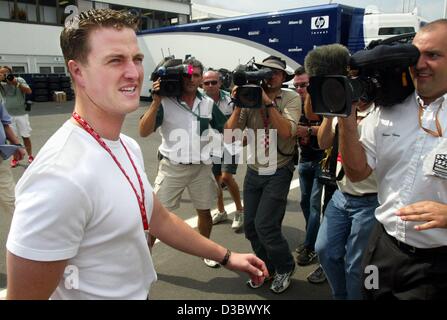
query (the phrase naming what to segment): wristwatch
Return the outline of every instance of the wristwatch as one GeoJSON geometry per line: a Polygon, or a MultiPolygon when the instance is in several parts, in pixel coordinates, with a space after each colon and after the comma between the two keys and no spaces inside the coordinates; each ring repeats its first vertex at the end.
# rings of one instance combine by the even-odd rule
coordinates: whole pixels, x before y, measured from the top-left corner
{"type": "Polygon", "coordinates": [[[313,135],[312,134],[312,127],[308,127],[307,130],[308,137],[309,136],[313,135]]]}
{"type": "Polygon", "coordinates": [[[265,105],[265,108],[269,108],[274,107],[275,103],[273,99],[272,102],[268,104],[265,105]]]}

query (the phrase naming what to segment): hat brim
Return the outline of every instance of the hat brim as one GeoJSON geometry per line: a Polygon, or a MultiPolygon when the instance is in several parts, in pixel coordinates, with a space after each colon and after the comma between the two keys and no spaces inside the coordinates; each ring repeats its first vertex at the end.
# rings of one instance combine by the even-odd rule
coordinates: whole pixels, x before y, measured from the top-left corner
{"type": "Polygon", "coordinates": [[[259,68],[266,67],[277,70],[281,70],[281,71],[285,72],[286,76],[286,80],[285,78],[284,82],[287,82],[293,79],[295,74],[288,71],[278,67],[277,65],[266,63],[253,63],[259,68]]]}

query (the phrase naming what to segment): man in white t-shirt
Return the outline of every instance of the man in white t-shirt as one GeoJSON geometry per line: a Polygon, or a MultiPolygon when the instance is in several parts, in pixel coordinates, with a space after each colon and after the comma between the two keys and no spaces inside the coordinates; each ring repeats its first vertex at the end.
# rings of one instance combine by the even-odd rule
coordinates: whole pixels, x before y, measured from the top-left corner
{"type": "Polygon", "coordinates": [[[7,299],[146,299],[151,285],[156,277],[147,241],[148,230],[169,245],[188,253],[216,260],[230,269],[248,272],[255,282],[261,283],[268,274],[264,263],[254,255],[234,253],[201,236],[180,219],[165,209],[154,194],[145,174],[141,150],[134,140],[120,133],[125,116],[138,108],[143,78],[143,55],[139,49],[135,32],[138,22],[134,15],[108,9],[83,11],[61,32],[61,47],[76,90],[76,102],[73,115],[48,141],[18,183],[16,208],[7,244],[8,253],[7,268],[7,299]]]}
{"type": "MultiPolygon", "coordinates": [[[[352,182],[343,174],[342,165],[344,159],[339,158],[337,162],[337,170],[336,175],[338,188],[334,193],[325,210],[323,220],[318,232],[315,247],[322,267],[331,286],[333,298],[339,300],[362,300],[362,277],[363,271],[361,267],[362,257],[368,241],[370,233],[376,222],[374,212],[378,205],[377,198],[377,186],[374,173],[362,182],[352,182]]],[[[325,117],[318,132],[318,143],[321,148],[326,149],[338,143],[336,131],[338,118],[325,117]]],[[[358,130],[360,131],[363,122],[374,109],[374,102],[361,100],[356,102],[358,130]]]]}

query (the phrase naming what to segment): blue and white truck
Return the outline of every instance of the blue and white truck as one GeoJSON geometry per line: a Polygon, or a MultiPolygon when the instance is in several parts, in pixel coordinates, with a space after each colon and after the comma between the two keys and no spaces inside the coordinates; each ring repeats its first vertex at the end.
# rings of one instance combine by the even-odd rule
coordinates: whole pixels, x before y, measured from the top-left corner
{"type": "MultiPolygon", "coordinates": [[[[329,4],[265,13],[255,14],[196,23],[153,29],[139,32],[138,36],[141,49],[145,55],[144,63],[146,74],[150,74],[158,63],[166,56],[173,55],[177,58],[183,58],[187,56],[194,56],[206,66],[216,69],[225,68],[232,71],[238,64],[245,64],[254,57],[257,62],[270,55],[281,56],[287,63],[289,69],[293,70],[302,64],[307,53],[317,46],[334,43],[340,43],[348,47],[352,53],[365,48],[369,41],[408,32],[416,31],[426,22],[421,18],[415,12],[406,14],[390,14],[370,13],[362,8],[358,8],[337,4],[329,4]]],[[[147,96],[151,85],[150,81],[146,81],[141,96],[147,96]]]]}

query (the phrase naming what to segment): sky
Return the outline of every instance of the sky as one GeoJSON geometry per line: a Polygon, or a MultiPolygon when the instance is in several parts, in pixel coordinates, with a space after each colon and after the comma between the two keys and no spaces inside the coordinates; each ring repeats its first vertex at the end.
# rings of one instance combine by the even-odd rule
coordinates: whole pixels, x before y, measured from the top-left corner
{"type": "MultiPolygon", "coordinates": [[[[374,5],[379,8],[380,12],[387,13],[392,13],[411,12],[416,4],[418,8],[418,14],[429,21],[435,20],[443,17],[444,13],[444,4],[446,0],[336,0],[332,3],[337,3],[364,8],[370,5],[374,5]]],[[[194,3],[213,6],[246,13],[254,13],[275,11],[284,9],[288,9],[330,3],[330,1],[310,0],[237,0],[233,1],[211,0],[191,0],[194,3]]]]}

